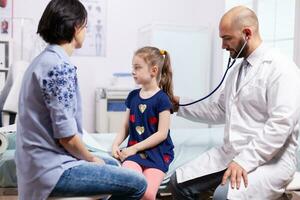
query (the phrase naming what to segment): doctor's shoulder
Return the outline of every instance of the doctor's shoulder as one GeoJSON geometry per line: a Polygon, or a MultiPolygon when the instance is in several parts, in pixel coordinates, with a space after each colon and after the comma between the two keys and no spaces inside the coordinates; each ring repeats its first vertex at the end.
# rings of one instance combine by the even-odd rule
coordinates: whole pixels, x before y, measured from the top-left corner
{"type": "Polygon", "coordinates": [[[269,72],[269,78],[268,78],[271,82],[284,79],[286,81],[293,82],[295,83],[300,81],[300,70],[298,66],[293,62],[292,58],[289,57],[283,53],[278,49],[272,49],[267,55],[265,60],[264,67],[267,67],[269,72]],[[280,79],[278,78],[281,77],[280,79]]]}
{"type": "Polygon", "coordinates": [[[273,68],[272,70],[275,70],[282,74],[289,73],[294,73],[298,74],[300,72],[299,68],[295,63],[292,58],[283,53],[280,49],[275,48],[270,51],[271,57],[271,61],[270,63],[273,68]]]}

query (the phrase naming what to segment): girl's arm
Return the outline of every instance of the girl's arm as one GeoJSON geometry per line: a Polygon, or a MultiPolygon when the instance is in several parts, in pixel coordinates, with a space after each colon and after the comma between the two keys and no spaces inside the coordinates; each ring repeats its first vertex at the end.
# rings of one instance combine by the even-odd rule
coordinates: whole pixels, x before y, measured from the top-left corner
{"type": "Polygon", "coordinates": [[[76,134],[75,135],[68,137],[59,139],[59,142],[70,154],[79,159],[85,160],[90,162],[94,162],[100,164],[105,164],[105,162],[101,159],[95,156],[88,151],[84,145],[80,137],[76,134]]]}
{"type": "Polygon", "coordinates": [[[121,153],[121,160],[123,160],[127,158],[127,157],[135,154],[140,151],[155,147],[167,138],[170,125],[170,111],[168,110],[166,110],[159,113],[159,118],[158,131],[143,141],[136,144],[127,148],[123,149],[121,153]]]}
{"type": "Polygon", "coordinates": [[[127,138],[128,134],[129,122],[130,111],[127,107],[125,114],[125,117],[121,129],[114,140],[112,147],[112,156],[118,159],[119,159],[120,150],[119,147],[123,141],[127,138]]]}

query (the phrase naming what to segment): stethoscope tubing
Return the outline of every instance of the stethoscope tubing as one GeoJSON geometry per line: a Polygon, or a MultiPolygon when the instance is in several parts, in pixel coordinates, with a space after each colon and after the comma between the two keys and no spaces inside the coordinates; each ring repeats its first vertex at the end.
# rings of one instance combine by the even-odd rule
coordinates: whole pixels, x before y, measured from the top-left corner
{"type": "Polygon", "coordinates": [[[247,43],[247,41],[246,39],[243,45],[237,55],[232,62],[231,64],[231,57],[229,57],[228,61],[227,68],[220,82],[217,87],[213,90],[207,95],[199,99],[189,103],[181,104],[177,104],[180,106],[187,106],[197,103],[206,99],[209,97],[218,90],[224,81],[229,69],[235,64],[237,58],[238,58],[245,47],[247,43]]]}
{"type": "Polygon", "coordinates": [[[223,81],[224,81],[229,69],[235,64],[236,60],[235,58],[231,64],[230,61],[231,63],[231,58],[229,57],[228,61],[227,68],[220,82],[216,88],[207,95],[203,97],[202,98],[192,102],[183,104],[179,104],[179,106],[187,106],[197,103],[206,99],[209,97],[218,90],[221,85],[222,85],[223,81]]]}

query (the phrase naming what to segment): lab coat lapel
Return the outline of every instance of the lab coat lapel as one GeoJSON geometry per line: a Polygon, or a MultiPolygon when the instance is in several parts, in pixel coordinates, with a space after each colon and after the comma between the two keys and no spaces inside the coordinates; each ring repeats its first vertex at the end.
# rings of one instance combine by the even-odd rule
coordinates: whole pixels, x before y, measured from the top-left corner
{"type": "MultiPolygon", "coordinates": [[[[248,58],[247,59],[247,60],[251,66],[247,66],[250,67],[250,68],[247,73],[246,77],[240,81],[240,85],[236,93],[237,96],[241,90],[252,80],[254,79],[258,72],[259,72],[263,62],[271,61],[270,53],[264,54],[268,51],[260,49],[262,55],[253,59],[253,56],[248,58]]],[[[265,48],[263,47],[262,47],[263,49],[265,48]]]]}
{"type": "Polygon", "coordinates": [[[237,93],[236,88],[237,81],[239,72],[239,69],[242,63],[239,63],[234,69],[233,75],[233,79],[230,81],[232,81],[231,88],[231,98],[230,98],[231,100],[235,98],[233,97],[235,97],[237,93]]]}
{"type": "Polygon", "coordinates": [[[251,67],[248,72],[245,78],[241,80],[240,85],[236,93],[237,94],[239,93],[241,89],[247,85],[254,77],[258,72],[259,70],[259,63],[258,65],[250,66],[251,67]]]}

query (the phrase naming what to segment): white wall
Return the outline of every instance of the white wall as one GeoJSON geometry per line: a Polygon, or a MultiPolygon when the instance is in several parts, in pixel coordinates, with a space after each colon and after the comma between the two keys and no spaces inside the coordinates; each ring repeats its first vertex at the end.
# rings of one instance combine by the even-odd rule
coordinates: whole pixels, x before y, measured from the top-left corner
{"type": "MultiPolygon", "coordinates": [[[[81,91],[83,98],[83,112],[84,110],[83,121],[84,127],[89,131],[95,131],[95,104],[94,100],[95,88],[99,86],[108,85],[112,72],[129,72],[131,69],[131,61],[132,55],[137,46],[137,32],[140,27],[154,22],[159,23],[167,23],[194,26],[204,26],[209,27],[213,30],[212,65],[212,87],[214,87],[220,79],[222,71],[222,53],[220,40],[218,37],[218,26],[219,20],[224,11],[224,0],[212,0],[208,1],[196,0],[150,0],[107,0],[107,42],[106,57],[73,57],[72,61],[78,68],[78,74],[81,91]]],[[[31,18],[37,23],[46,5],[50,1],[46,0],[14,0],[14,17],[26,17],[31,18]],[[34,4],[34,10],[32,7],[34,4]]]]}
{"type": "Polygon", "coordinates": [[[295,10],[295,22],[294,39],[294,60],[296,64],[300,67],[300,33],[300,25],[299,27],[300,21],[300,11],[299,13],[300,7],[300,1],[296,1],[295,10]]]}

